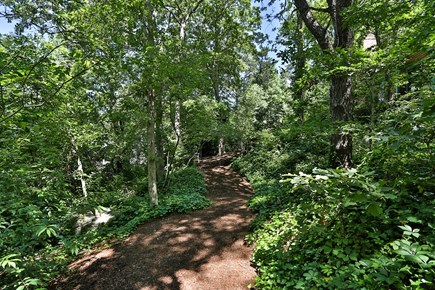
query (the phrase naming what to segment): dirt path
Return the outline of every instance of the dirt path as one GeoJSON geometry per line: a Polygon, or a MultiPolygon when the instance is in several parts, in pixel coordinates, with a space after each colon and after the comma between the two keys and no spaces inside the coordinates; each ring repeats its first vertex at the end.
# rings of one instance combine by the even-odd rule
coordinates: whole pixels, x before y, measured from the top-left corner
{"type": "Polygon", "coordinates": [[[250,185],[225,165],[229,159],[212,158],[202,161],[200,165],[206,176],[209,197],[214,201],[210,208],[184,215],[178,214],[143,224],[123,243],[97,253],[85,257],[72,264],[71,268],[79,269],[75,274],[57,282],[53,289],[154,289],[216,290],[225,289],[231,290],[246,289],[248,284],[253,282],[255,271],[249,264],[251,249],[244,245],[244,237],[247,233],[250,216],[245,204],[253,192],[250,185]]]}

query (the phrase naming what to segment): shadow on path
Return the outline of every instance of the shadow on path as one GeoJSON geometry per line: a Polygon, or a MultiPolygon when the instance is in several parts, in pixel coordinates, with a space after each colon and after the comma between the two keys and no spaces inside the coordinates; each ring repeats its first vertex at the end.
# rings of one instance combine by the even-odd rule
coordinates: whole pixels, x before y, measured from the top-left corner
{"type": "Polygon", "coordinates": [[[70,265],[70,268],[77,269],[72,275],[56,282],[53,289],[185,289],[193,290],[247,289],[247,285],[252,282],[256,272],[250,265],[251,249],[244,244],[244,237],[247,233],[251,218],[246,203],[252,194],[250,185],[227,167],[230,156],[220,158],[209,158],[200,162],[199,166],[206,176],[208,191],[207,196],[213,200],[213,205],[206,209],[186,214],[175,214],[162,219],[148,222],[142,225],[124,242],[95,254],[86,256],[70,265]]]}

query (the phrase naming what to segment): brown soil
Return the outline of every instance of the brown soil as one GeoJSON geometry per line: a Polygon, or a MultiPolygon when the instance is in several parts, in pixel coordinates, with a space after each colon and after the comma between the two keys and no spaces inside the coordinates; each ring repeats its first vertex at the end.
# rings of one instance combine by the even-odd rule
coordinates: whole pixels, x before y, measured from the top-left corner
{"type": "Polygon", "coordinates": [[[247,289],[248,284],[252,283],[256,272],[250,265],[251,249],[244,244],[244,237],[247,233],[251,217],[245,204],[252,194],[251,185],[227,167],[230,156],[207,158],[199,163],[201,170],[205,173],[208,190],[207,196],[213,200],[213,205],[206,209],[187,214],[174,214],[162,219],[151,221],[142,225],[124,242],[99,252],[87,255],[69,266],[76,271],[68,277],[57,280],[52,288],[58,289],[171,289],[201,290],[206,289],[214,290],[225,289],[247,289]]]}

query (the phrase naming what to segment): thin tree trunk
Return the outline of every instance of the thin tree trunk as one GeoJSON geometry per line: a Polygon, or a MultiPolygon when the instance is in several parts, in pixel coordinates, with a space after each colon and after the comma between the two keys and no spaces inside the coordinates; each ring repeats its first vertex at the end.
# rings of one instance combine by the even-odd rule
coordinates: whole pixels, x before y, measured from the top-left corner
{"type": "Polygon", "coordinates": [[[218,151],[218,155],[221,156],[225,153],[224,139],[222,136],[219,140],[218,151]]]}
{"type": "Polygon", "coordinates": [[[180,104],[177,100],[174,105],[174,106],[173,110],[171,105],[171,118],[172,126],[174,130],[176,137],[176,143],[171,153],[168,157],[167,162],[167,167],[165,179],[165,185],[168,185],[169,180],[168,178],[172,170],[175,159],[175,157],[176,153],[181,141],[181,130],[180,117],[179,112],[180,114],[180,108],[177,109],[177,105],[179,106],[180,104]]]}
{"type": "Polygon", "coordinates": [[[176,100],[175,105],[175,111],[174,124],[176,136],[178,142],[181,142],[181,105],[179,100],[176,100]]]}
{"type": "MultiPolygon", "coordinates": [[[[158,205],[157,175],[157,163],[156,132],[156,93],[154,88],[148,87],[146,91],[147,107],[147,154],[148,188],[151,205],[158,205]]],[[[150,0],[146,0],[146,16],[144,20],[146,29],[144,31],[145,36],[147,41],[147,45],[154,46],[156,45],[155,40],[155,34],[157,30],[156,24],[154,18],[154,11],[153,6],[150,0]]]]}
{"type": "Polygon", "coordinates": [[[77,146],[73,139],[71,139],[71,143],[73,147],[73,151],[77,156],[77,171],[81,184],[82,191],[85,198],[88,196],[87,190],[86,181],[84,177],[84,172],[83,167],[79,153],[78,147],[77,146]]]}
{"type": "MultiPolygon", "coordinates": [[[[178,98],[175,102],[175,108],[174,106],[175,111],[174,120],[174,128],[176,136],[176,145],[174,151],[173,160],[171,161],[174,161],[177,148],[181,143],[181,104],[179,99],[178,98]]],[[[185,39],[186,33],[185,31],[188,19],[190,15],[188,14],[186,17],[183,15],[178,19],[180,27],[179,34],[179,38],[183,46],[184,46],[185,39]]],[[[178,60],[180,63],[181,61],[181,57],[185,56],[184,55],[184,54],[180,54],[178,60]]]]}
{"type": "Polygon", "coordinates": [[[147,152],[148,174],[148,188],[150,199],[152,205],[158,205],[157,179],[157,156],[155,138],[155,92],[156,91],[152,90],[147,93],[147,113],[148,117],[147,122],[147,152]]]}
{"type": "Polygon", "coordinates": [[[162,98],[157,96],[156,101],[156,118],[155,122],[156,126],[156,140],[157,162],[157,174],[156,172],[158,182],[163,182],[165,177],[164,171],[165,169],[165,156],[163,142],[163,130],[162,126],[163,118],[163,113],[162,98]]]}
{"type": "Polygon", "coordinates": [[[86,182],[84,177],[84,173],[82,163],[79,155],[77,155],[77,162],[78,166],[77,170],[79,174],[80,178],[80,179],[82,190],[84,197],[87,197],[87,189],[86,182]]]}

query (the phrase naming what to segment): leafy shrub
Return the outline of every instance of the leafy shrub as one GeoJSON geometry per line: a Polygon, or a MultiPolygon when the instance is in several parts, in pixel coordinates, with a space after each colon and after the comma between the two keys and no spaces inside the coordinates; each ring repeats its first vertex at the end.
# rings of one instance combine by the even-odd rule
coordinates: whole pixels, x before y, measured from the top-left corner
{"type": "Polygon", "coordinates": [[[209,199],[203,195],[206,191],[206,186],[203,175],[197,168],[191,167],[185,167],[175,172],[170,178],[170,185],[166,193],[162,198],[159,214],[162,215],[170,212],[185,213],[195,210],[207,207],[211,204],[209,199]]]}
{"type": "Polygon", "coordinates": [[[173,173],[169,181],[170,186],[167,190],[166,194],[177,194],[197,192],[197,193],[202,194],[206,192],[206,187],[203,174],[197,169],[193,167],[185,167],[173,173]]]}
{"type": "Polygon", "coordinates": [[[303,125],[290,123],[288,129],[276,129],[262,134],[255,149],[233,162],[233,167],[249,178],[253,183],[256,194],[248,204],[258,214],[252,224],[253,233],[246,238],[255,245],[252,261],[257,267],[258,276],[256,285],[257,289],[435,289],[435,237],[434,224],[435,192],[435,126],[435,102],[433,96],[433,86],[422,90],[416,90],[382,105],[382,113],[369,123],[355,123],[347,126],[353,135],[355,169],[346,170],[328,169],[314,169],[328,167],[330,125],[321,123],[312,118],[303,125]],[[310,174],[301,173],[284,175],[285,182],[276,182],[285,172],[314,172],[310,174]]]}
{"type": "Polygon", "coordinates": [[[289,175],[283,184],[265,183],[255,186],[256,195],[250,202],[250,206],[260,213],[253,225],[255,231],[248,237],[251,242],[255,241],[253,261],[258,268],[257,287],[261,289],[310,289],[314,288],[331,289],[421,289],[434,286],[435,272],[434,233],[431,222],[433,217],[434,199],[425,200],[425,205],[419,204],[422,211],[416,215],[400,202],[408,193],[388,187],[384,183],[375,180],[373,172],[350,170],[316,170],[312,174],[289,175]]]}
{"type": "Polygon", "coordinates": [[[87,199],[83,198],[73,198],[65,192],[63,201],[52,192],[37,191],[32,195],[8,195],[16,197],[9,200],[5,194],[0,195],[0,279],[2,283],[2,289],[22,289],[43,287],[60,272],[66,270],[67,263],[73,259],[84,249],[89,248],[99,242],[113,238],[119,239],[127,236],[140,224],[148,220],[161,217],[171,213],[185,213],[210,206],[210,200],[203,195],[206,190],[204,176],[197,168],[183,168],[176,171],[171,178],[170,186],[160,196],[160,204],[156,207],[150,206],[147,197],[135,195],[126,195],[122,191],[90,193],[87,199]],[[78,213],[85,213],[99,208],[101,206],[111,207],[111,213],[114,217],[110,222],[102,226],[77,234],[74,229],[74,216],[78,213]]]}
{"type": "Polygon", "coordinates": [[[247,177],[252,181],[258,178],[275,179],[279,179],[281,175],[289,172],[302,171],[310,171],[315,167],[324,167],[328,165],[329,143],[328,133],[330,129],[328,122],[318,120],[314,120],[303,124],[293,124],[291,129],[284,129],[272,131],[262,131],[259,135],[257,142],[257,146],[245,155],[238,158],[232,163],[232,167],[243,175],[247,177]]]}
{"type": "Polygon", "coordinates": [[[160,206],[158,211],[159,215],[163,215],[169,213],[186,213],[207,207],[211,204],[209,199],[203,195],[196,192],[191,193],[175,194],[164,197],[162,201],[162,205],[160,206]]]}

